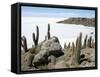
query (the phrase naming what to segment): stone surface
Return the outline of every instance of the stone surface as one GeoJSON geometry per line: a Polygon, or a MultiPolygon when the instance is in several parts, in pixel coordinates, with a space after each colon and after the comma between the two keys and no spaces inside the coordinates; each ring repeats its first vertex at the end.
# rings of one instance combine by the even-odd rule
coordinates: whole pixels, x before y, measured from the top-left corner
{"type": "Polygon", "coordinates": [[[41,48],[41,49],[37,55],[35,55],[35,56],[32,63],[34,66],[34,64],[37,65],[43,64],[45,64],[43,63],[48,64],[48,57],[52,55],[56,57],[58,57],[64,54],[62,50],[62,48],[57,37],[53,36],[55,37],[50,38],[50,39],[43,42],[41,48]]]}
{"type": "Polygon", "coordinates": [[[81,59],[82,61],[80,65],[82,67],[86,67],[95,66],[95,49],[93,48],[86,48],[81,50],[81,54],[79,55],[83,55],[85,56],[81,59]]]}
{"type": "Polygon", "coordinates": [[[55,66],[55,70],[56,69],[66,68],[66,65],[64,60],[57,62],[55,66]]]}
{"type": "Polygon", "coordinates": [[[25,52],[27,53],[22,53],[21,59],[21,63],[22,67],[21,65],[22,70],[30,69],[30,68],[32,65],[32,61],[34,57],[34,54],[29,53],[31,52],[25,52]]]}

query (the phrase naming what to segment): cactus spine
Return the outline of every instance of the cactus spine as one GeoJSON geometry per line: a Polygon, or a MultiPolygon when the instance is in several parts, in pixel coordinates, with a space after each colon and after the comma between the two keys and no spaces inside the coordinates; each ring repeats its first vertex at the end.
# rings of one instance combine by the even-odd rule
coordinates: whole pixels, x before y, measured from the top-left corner
{"type": "Polygon", "coordinates": [[[25,36],[23,36],[22,39],[22,44],[21,44],[24,49],[24,50],[26,53],[28,49],[27,48],[27,41],[25,36]]]}
{"type": "Polygon", "coordinates": [[[36,28],[36,34],[38,35],[35,35],[34,31],[33,34],[33,40],[36,47],[38,45],[39,35],[39,29],[37,25],[36,28]]]}

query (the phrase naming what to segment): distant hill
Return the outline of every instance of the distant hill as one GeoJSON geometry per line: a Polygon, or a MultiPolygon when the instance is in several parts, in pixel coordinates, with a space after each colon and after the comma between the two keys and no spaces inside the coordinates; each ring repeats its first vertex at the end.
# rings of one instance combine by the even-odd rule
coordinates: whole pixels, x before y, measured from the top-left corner
{"type": "Polygon", "coordinates": [[[70,18],[60,21],[56,22],[59,23],[70,24],[74,24],[87,26],[95,26],[95,18],[83,18],[79,17],[77,18],[70,18]]]}

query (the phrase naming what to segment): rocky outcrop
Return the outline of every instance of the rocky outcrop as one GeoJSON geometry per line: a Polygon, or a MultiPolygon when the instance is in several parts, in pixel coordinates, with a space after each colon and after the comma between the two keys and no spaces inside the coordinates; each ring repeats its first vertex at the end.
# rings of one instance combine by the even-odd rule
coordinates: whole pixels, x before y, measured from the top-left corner
{"type": "Polygon", "coordinates": [[[37,66],[43,64],[48,64],[49,60],[48,61],[48,57],[52,55],[56,57],[62,56],[64,54],[62,50],[62,48],[57,37],[53,36],[55,37],[53,37],[46,41],[44,41],[41,47],[41,49],[37,55],[36,54],[33,60],[32,64],[37,66]]]}
{"type": "Polygon", "coordinates": [[[93,48],[84,48],[86,49],[82,49],[80,55],[83,55],[82,59],[81,57],[81,62],[80,67],[88,67],[95,66],[95,49],[93,48]]]}
{"type": "Polygon", "coordinates": [[[25,52],[27,53],[22,53],[21,60],[21,66],[22,64],[21,69],[24,70],[29,70],[32,66],[32,61],[34,57],[34,56],[35,55],[30,52],[25,52]]]}
{"type": "Polygon", "coordinates": [[[95,18],[82,18],[78,17],[80,18],[71,18],[60,21],[56,22],[59,23],[70,24],[74,24],[87,26],[95,26],[95,18]]]}
{"type": "MultiPolygon", "coordinates": [[[[27,48],[27,40],[25,36],[22,37],[21,46],[21,70],[25,71],[32,70],[50,69],[56,69],[69,68],[86,67],[94,67],[95,65],[95,40],[90,36],[89,38],[86,34],[86,38],[85,36],[84,41],[82,45],[82,33],[77,37],[76,42],[77,43],[73,42],[69,42],[69,43],[67,46],[65,42],[64,48],[61,47],[58,37],[55,36],[51,37],[50,30],[50,24],[48,24],[48,29],[47,34],[45,40],[39,43],[38,44],[39,34],[39,30],[38,25],[36,29],[37,31],[37,35],[33,33],[33,38],[34,44],[31,48],[27,48]]],[[[88,22],[88,20],[83,18],[81,19],[79,18],[75,20],[76,22],[76,20],[82,21],[80,20],[84,21],[87,20],[88,22]]],[[[73,19],[71,19],[73,22],[75,21],[73,19]]]]}

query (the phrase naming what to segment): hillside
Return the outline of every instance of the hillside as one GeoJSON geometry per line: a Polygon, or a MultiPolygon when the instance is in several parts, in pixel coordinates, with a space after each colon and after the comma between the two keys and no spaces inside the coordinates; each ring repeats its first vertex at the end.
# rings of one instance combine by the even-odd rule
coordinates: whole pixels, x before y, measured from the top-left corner
{"type": "Polygon", "coordinates": [[[82,18],[78,17],[80,18],[70,18],[60,21],[56,22],[59,23],[70,24],[74,24],[87,26],[95,26],[95,18],[82,18]]]}

